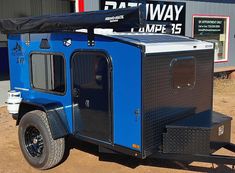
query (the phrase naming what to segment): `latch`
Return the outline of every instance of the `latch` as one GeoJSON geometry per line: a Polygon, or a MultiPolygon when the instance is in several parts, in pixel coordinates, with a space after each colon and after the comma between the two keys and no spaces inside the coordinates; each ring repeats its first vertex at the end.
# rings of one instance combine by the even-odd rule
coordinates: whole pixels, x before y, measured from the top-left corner
{"type": "Polygon", "coordinates": [[[92,46],[90,47],[95,46],[95,39],[94,28],[89,28],[88,31],[88,46],[92,46]]]}
{"type": "Polygon", "coordinates": [[[139,118],[141,111],[140,113],[140,109],[136,109],[134,113],[135,113],[136,121],[138,121],[138,116],[139,118]]]}

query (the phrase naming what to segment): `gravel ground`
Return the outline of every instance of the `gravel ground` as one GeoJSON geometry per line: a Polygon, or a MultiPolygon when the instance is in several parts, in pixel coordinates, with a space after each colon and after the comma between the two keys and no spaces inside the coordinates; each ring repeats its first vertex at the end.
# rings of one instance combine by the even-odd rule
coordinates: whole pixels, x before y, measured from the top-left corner
{"type": "MultiPolygon", "coordinates": [[[[200,172],[223,173],[235,172],[230,166],[222,165],[214,165],[214,167],[209,163],[202,163],[194,162],[188,165],[188,164],[178,162],[162,160],[153,160],[149,159],[144,161],[140,161],[122,156],[118,156],[99,154],[96,146],[74,140],[71,140],[71,149],[63,163],[53,169],[46,171],[39,171],[29,166],[24,159],[19,149],[18,140],[17,129],[15,126],[15,122],[7,113],[5,108],[0,108],[0,173],[39,173],[43,172],[48,173],[62,173],[66,172],[71,173],[173,173],[191,173],[200,172]]],[[[230,115],[235,119],[235,81],[223,80],[215,80],[214,101],[214,109],[222,113],[230,115]]],[[[235,144],[235,125],[233,120],[232,135],[232,140],[235,144]]],[[[222,149],[219,154],[235,155],[222,149]]]]}

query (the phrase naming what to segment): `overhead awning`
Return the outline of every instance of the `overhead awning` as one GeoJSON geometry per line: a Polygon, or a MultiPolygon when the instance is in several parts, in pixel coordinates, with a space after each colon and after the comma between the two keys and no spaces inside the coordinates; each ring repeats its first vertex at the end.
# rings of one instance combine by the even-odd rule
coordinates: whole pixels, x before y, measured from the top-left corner
{"type": "Polygon", "coordinates": [[[71,31],[81,29],[105,28],[116,29],[124,31],[128,31],[132,28],[138,28],[144,26],[145,22],[145,11],[141,5],[140,7],[136,7],[123,9],[119,9],[103,11],[99,11],[79,13],[74,13],[58,15],[49,15],[37,17],[28,17],[20,18],[4,19],[0,20],[0,31],[5,34],[28,33],[41,33],[50,32],[71,31]]]}

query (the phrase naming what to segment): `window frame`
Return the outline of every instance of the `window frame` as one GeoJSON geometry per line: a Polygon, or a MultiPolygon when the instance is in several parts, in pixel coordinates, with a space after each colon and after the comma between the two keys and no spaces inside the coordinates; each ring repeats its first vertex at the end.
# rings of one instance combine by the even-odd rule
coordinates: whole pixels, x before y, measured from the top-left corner
{"type": "Polygon", "coordinates": [[[66,67],[66,61],[65,57],[63,53],[55,52],[31,52],[29,56],[30,60],[29,58],[30,74],[29,73],[30,77],[30,85],[31,89],[37,91],[45,93],[50,94],[61,96],[65,96],[67,92],[67,84],[66,67]],[[39,55],[52,55],[61,56],[62,60],[63,58],[64,68],[64,75],[65,87],[64,92],[51,91],[44,89],[36,88],[33,83],[32,68],[32,57],[34,54],[39,55]]]}
{"type": "Polygon", "coordinates": [[[194,89],[196,85],[197,81],[196,78],[197,68],[196,70],[197,66],[197,61],[195,56],[179,56],[181,57],[176,57],[172,59],[170,64],[171,80],[171,85],[174,90],[190,89],[194,89]],[[194,64],[194,72],[193,79],[194,77],[193,85],[189,86],[186,86],[182,87],[182,86],[179,88],[175,87],[174,82],[174,75],[173,70],[174,72],[174,66],[178,63],[180,62],[178,61],[182,61],[184,60],[193,60],[194,64]]]}
{"type": "Polygon", "coordinates": [[[214,63],[221,63],[228,62],[229,60],[229,56],[230,40],[230,16],[221,15],[205,14],[193,14],[192,17],[192,38],[196,37],[195,36],[194,31],[195,24],[195,20],[193,19],[198,18],[210,18],[221,19],[225,19],[226,23],[226,36],[225,53],[225,59],[219,60],[214,60],[214,63]]]}

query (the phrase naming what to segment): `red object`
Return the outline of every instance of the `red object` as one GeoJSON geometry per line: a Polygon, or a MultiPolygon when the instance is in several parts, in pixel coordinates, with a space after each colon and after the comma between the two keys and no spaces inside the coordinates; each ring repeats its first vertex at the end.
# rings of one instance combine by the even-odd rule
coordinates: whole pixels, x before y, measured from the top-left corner
{"type": "Polygon", "coordinates": [[[78,6],[79,12],[84,12],[84,0],[78,0],[78,6]]]}

